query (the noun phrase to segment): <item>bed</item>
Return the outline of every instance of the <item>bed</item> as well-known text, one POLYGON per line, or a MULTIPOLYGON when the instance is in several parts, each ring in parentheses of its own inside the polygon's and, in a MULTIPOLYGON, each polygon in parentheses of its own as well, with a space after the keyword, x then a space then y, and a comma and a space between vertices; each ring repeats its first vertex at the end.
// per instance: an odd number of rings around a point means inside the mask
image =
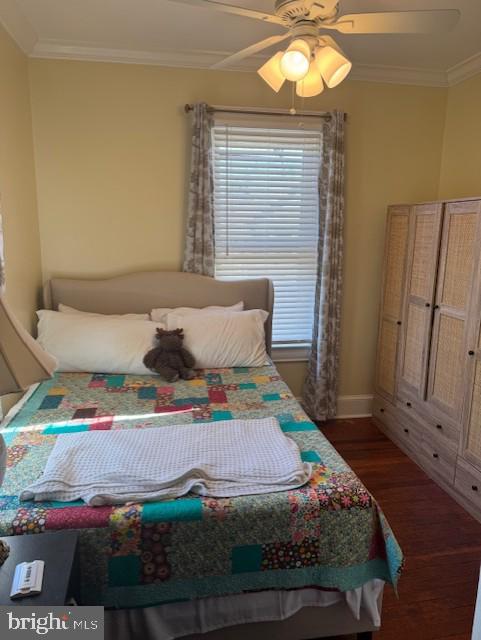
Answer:
MULTIPOLYGON (((8 447, 8 467, 0 498, 0 535, 37 533, 70 528, 80 532, 81 604, 103 604, 107 609, 107 637, 129 637, 129 632, 142 630, 143 637, 172 638, 206 631, 201 638, 237 638, 249 631, 251 637, 305 638, 376 630, 384 582, 396 586, 402 565, 402 554, 377 502, 305 414, 272 364, 262 367, 200 370, 195 379, 167 384, 157 376, 62 373, 36 387, 12 414, 2 432, 8 447), (225 499, 186 497, 172 501, 91 508, 82 503, 18 502, 19 491, 41 473, 58 434, 100 429, 141 429, 173 424, 275 416, 286 434, 298 443, 303 459, 313 465, 314 473, 307 486, 293 491, 225 499), (159 629, 167 619, 169 623, 159 636, 159 629)), ((97 281, 52 279, 45 288, 45 308, 57 309, 59 303, 98 313, 144 313, 155 307, 230 305, 244 299, 246 309, 262 308, 272 314, 273 294, 269 280, 222 282, 193 274, 150 272, 97 281)), ((266 346, 270 353, 271 315, 266 323, 266 346)))

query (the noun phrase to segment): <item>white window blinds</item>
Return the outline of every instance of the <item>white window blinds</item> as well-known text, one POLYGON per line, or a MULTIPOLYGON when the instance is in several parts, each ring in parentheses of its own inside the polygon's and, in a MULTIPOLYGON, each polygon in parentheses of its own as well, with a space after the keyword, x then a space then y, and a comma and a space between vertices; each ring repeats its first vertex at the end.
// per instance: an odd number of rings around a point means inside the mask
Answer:
POLYGON ((245 123, 216 121, 213 131, 215 240, 215 276, 224 279, 267 277, 273 281, 275 289, 275 302, 273 322, 273 344, 278 345, 302 345, 311 343, 317 268, 318 232, 318 182, 321 142, 320 125, 317 121, 299 127, 289 119, 280 117, 268 122, 261 116, 245 123))

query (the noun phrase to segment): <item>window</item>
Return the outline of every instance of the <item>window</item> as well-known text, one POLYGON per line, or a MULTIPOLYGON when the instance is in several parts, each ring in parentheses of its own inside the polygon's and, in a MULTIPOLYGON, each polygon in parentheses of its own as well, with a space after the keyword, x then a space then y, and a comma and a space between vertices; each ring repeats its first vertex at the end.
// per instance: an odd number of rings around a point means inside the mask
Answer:
POLYGON ((237 119, 224 122, 217 116, 213 132, 215 242, 215 276, 224 279, 237 279, 257 277, 268 277, 273 281, 275 290, 275 305, 273 323, 273 345, 277 354, 293 353, 292 347, 309 347, 312 337, 314 302, 317 272, 318 226, 318 181, 321 142, 320 125, 317 121, 299 126, 292 118, 256 116, 242 122, 237 119))

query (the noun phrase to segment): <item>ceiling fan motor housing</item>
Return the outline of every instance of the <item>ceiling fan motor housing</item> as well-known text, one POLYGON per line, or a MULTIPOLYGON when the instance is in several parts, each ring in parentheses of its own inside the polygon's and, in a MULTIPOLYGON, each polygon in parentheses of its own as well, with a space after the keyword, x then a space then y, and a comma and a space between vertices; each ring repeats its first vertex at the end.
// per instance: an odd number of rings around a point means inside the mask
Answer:
POLYGON ((307 42, 309 45, 312 52, 316 46, 318 42, 319 37, 318 26, 310 20, 300 20, 295 23, 295 25, 291 28, 290 32, 293 40, 300 38, 307 42))
POLYGON ((315 8, 315 17, 310 20, 318 19, 322 20, 334 17, 338 14, 338 2, 331 0, 318 0, 313 2, 312 0, 276 0, 275 5, 275 14, 283 20, 286 25, 289 25, 303 19, 309 19, 312 9, 315 8))

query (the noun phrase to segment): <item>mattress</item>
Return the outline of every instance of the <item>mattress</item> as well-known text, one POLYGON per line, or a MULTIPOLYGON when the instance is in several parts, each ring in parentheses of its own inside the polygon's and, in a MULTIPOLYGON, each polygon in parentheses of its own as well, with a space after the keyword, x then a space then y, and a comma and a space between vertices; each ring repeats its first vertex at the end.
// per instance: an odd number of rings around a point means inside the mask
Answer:
POLYGON ((63 373, 40 385, 2 431, 8 447, 7 473, 0 491, 0 535, 24 535, 66 529, 78 530, 81 583, 81 603, 121 608, 147 606, 270 589, 293 589, 311 587, 342 591, 355 589, 376 578, 396 585, 402 566, 402 552, 378 504, 301 408, 273 366, 259 368, 231 368, 199 371, 195 379, 168 384, 156 376, 63 373), (58 434, 98 429, 161 428, 162 425, 275 416, 286 434, 298 443, 303 460, 313 463, 313 476, 305 487, 285 492, 220 499, 188 496, 170 501, 119 506, 89 507, 82 502, 19 502, 18 493, 41 474, 58 434))

